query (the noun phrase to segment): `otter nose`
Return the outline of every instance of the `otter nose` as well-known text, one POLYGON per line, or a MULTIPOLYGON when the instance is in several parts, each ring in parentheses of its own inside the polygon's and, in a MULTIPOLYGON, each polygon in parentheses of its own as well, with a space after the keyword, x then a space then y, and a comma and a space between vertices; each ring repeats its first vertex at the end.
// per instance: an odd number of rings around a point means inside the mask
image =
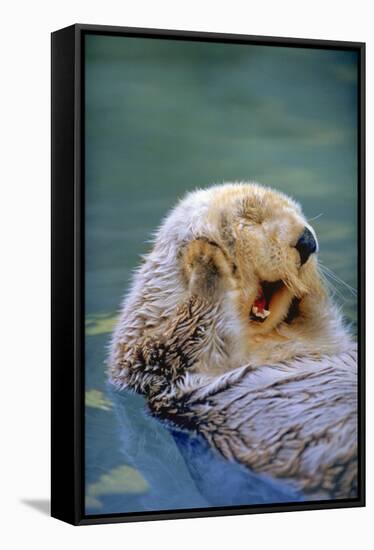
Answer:
POLYGON ((312 253, 316 252, 317 248, 317 244, 315 238, 310 230, 306 226, 303 232, 300 237, 295 247, 298 251, 300 256, 301 265, 305 264, 308 259, 312 253))

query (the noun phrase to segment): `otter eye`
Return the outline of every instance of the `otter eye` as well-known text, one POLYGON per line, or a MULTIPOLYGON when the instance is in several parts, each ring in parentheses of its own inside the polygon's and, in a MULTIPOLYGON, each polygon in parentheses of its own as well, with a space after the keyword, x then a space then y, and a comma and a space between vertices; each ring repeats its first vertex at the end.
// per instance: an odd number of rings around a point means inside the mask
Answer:
POLYGON ((259 224, 253 221, 244 221, 239 223, 238 228, 241 231, 247 229, 251 229, 255 227, 255 226, 259 224))

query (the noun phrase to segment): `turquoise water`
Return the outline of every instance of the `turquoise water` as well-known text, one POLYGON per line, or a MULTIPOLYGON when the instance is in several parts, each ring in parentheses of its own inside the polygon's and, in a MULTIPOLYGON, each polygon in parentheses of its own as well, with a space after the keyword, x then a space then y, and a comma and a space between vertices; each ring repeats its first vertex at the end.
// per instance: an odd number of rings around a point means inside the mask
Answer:
MULTIPOLYGON (((223 488, 218 499, 188 471, 182 452, 171 434, 144 413, 144 406, 141 397, 115 394, 105 381, 104 364, 108 342, 120 303, 142 254, 148 250, 150 235, 177 200, 187 191, 225 181, 258 181, 287 193, 299 201, 318 234, 321 261, 351 287, 356 288, 356 245, 357 135, 356 120, 357 98, 357 54, 347 51, 314 50, 144 39, 89 35, 86 39, 86 420, 86 513, 114 513, 244 503, 246 496, 237 488, 243 472, 232 471, 232 483, 223 488)), ((333 282, 335 297, 355 331, 357 298, 342 284, 333 282)), ((263 495, 257 491, 247 502, 260 502, 263 495)), ((214 462, 217 473, 227 467, 214 462)))

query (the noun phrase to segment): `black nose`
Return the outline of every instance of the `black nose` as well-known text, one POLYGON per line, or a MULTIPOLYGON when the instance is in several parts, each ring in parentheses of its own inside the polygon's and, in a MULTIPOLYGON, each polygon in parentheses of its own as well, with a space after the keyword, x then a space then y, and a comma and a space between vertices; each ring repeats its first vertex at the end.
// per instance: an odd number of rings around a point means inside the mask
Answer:
POLYGON ((317 248, 317 244, 315 239, 311 231, 306 227, 305 227, 303 232, 300 237, 295 247, 298 251, 300 256, 301 265, 305 264, 308 259, 312 253, 316 252, 317 248))

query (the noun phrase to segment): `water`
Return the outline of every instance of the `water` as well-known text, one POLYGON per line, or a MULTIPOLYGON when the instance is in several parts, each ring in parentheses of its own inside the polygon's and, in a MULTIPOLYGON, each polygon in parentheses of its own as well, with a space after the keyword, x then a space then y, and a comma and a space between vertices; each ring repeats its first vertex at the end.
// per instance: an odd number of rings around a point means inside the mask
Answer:
MULTIPOLYGON (((171 433, 145 413, 143 399, 138 396, 115 393, 106 383, 104 365, 108 342, 122 296, 128 287, 132 271, 149 248, 150 235, 177 200, 187 191, 219 182, 253 180, 272 186, 291 195, 301 203, 319 237, 321 261, 355 289, 357 285, 356 273, 357 135, 356 120, 357 98, 357 60, 354 52, 198 43, 90 35, 86 39, 86 513, 100 514, 294 500, 302 497, 265 479, 255 481, 240 467, 228 465, 214 455, 198 440, 186 443, 181 435, 171 433), (187 469, 185 459, 192 447, 198 465, 192 473, 187 469), (227 481, 217 494, 213 488, 223 476, 227 481)), ((334 284, 337 300, 354 331, 356 324, 356 297, 343 286, 334 284)))

